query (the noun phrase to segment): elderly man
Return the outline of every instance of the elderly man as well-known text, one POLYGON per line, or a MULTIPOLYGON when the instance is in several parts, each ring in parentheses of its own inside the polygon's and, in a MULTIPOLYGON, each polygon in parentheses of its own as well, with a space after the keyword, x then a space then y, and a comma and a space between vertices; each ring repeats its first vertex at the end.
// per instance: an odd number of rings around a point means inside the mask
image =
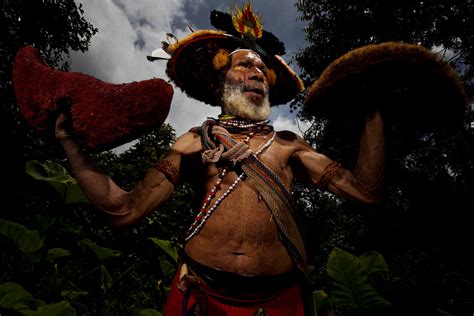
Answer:
POLYGON ((175 277, 165 309, 165 315, 197 314, 226 315, 310 315, 304 285, 306 254, 289 193, 294 179, 310 183, 348 198, 367 203, 380 201, 384 164, 384 139, 381 115, 377 112, 369 115, 361 137, 358 164, 353 172, 345 169, 336 162, 316 151, 300 137, 288 131, 275 131, 268 123, 271 103, 286 103, 302 90, 301 82, 282 60, 269 53, 254 41, 244 41, 225 32, 209 31, 198 31, 166 50, 173 56, 168 63, 168 74, 174 82, 192 97, 222 108, 222 113, 218 119, 207 120, 200 128, 194 128, 177 139, 165 159, 148 171, 141 182, 128 192, 117 186, 112 179, 99 170, 67 131, 65 115, 61 115, 56 122, 56 137, 65 149, 75 176, 89 199, 100 209, 109 215, 114 226, 131 225, 160 207, 172 194, 175 187, 183 178, 191 182, 196 189, 199 206, 193 223, 186 234, 181 265, 175 277), (193 66, 185 65, 193 61, 193 66))

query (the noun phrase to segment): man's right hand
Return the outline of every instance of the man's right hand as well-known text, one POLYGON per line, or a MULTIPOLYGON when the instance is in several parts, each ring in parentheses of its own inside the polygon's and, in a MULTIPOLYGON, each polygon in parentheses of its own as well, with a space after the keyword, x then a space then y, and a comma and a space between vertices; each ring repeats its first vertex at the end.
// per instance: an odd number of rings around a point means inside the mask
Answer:
POLYGON ((62 142, 67 139, 71 139, 72 137, 72 124, 71 120, 70 115, 63 112, 60 112, 56 120, 55 125, 55 137, 58 141, 62 142))

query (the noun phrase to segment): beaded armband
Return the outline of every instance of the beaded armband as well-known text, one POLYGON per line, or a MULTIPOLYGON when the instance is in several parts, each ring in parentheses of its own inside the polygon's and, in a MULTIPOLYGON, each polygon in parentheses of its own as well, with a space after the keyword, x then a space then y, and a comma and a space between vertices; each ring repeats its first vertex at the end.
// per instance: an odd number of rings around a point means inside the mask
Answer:
POLYGON ((326 166, 319 181, 318 186, 320 189, 325 190, 328 188, 330 182, 339 170, 342 167, 340 163, 339 163, 335 161, 332 162, 326 166))
POLYGON ((152 167, 159 171, 163 173, 169 182, 170 181, 175 187, 178 183, 179 179, 179 172, 173 165, 170 161, 166 160, 160 160, 152 167))

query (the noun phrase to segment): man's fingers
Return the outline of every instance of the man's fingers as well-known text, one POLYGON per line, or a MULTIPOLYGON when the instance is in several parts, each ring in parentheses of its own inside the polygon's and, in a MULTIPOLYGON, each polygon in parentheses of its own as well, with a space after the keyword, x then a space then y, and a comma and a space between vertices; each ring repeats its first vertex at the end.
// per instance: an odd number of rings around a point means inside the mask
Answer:
POLYGON ((71 113, 69 112, 63 113, 65 112, 58 112, 58 115, 56 119, 55 128, 55 135, 57 139, 60 139, 72 136, 74 134, 73 131, 71 113))

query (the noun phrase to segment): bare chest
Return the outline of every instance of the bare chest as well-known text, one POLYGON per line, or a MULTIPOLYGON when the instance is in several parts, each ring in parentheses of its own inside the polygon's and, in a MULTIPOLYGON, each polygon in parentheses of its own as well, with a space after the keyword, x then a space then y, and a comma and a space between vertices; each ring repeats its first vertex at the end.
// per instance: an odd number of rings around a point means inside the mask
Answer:
MULTIPOLYGON (((201 198, 203 216, 199 232, 190 238, 186 247, 190 255, 208 265, 243 272, 262 272, 258 269, 267 269, 272 272, 280 272, 291 269, 291 262, 286 251, 278 238, 278 230, 269 208, 260 193, 260 189, 251 184, 239 168, 229 170, 223 175, 224 166, 219 163, 213 163, 205 166, 202 179, 205 189, 201 198)), ((281 179, 281 180, 288 189, 292 180, 292 173, 288 163, 291 152, 277 143, 273 143, 258 154, 258 158, 281 179)), ((265 139, 249 142, 251 150, 257 152, 265 143, 265 139)))

